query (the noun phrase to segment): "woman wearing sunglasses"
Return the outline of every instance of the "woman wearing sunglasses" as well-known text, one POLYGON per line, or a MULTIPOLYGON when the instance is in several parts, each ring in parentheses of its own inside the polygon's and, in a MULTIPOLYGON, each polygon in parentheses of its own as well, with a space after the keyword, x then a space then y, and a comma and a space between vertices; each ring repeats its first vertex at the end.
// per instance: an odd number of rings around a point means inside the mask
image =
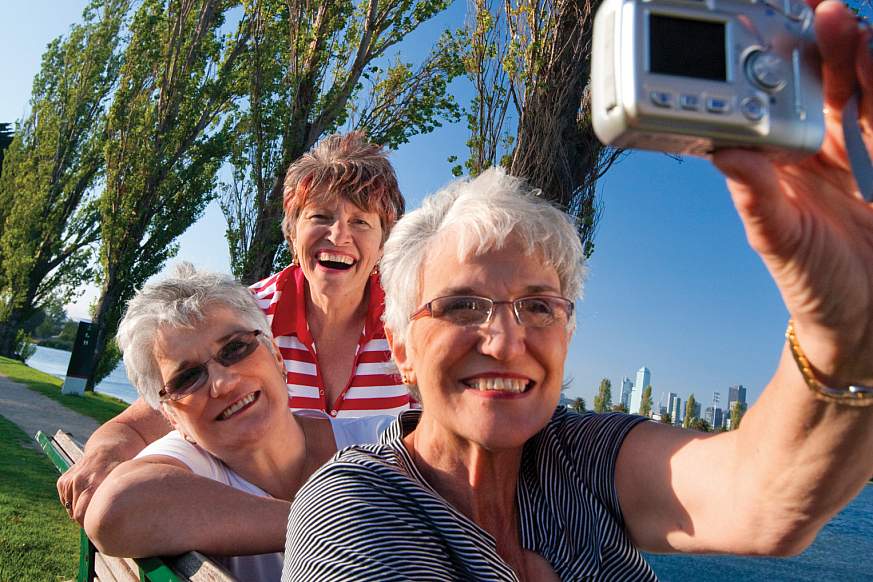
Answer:
MULTIPOLYGON (((336 418, 398 413, 411 407, 410 395, 394 373, 382 326, 383 296, 376 267, 384 241, 396 220, 404 213, 404 201, 386 153, 380 146, 367 142, 359 132, 328 137, 288 167, 284 186, 284 217, 282 226, 294 263, 250 288, 271 323, 271 328, 286 365, 288 406, 295 410, 316 409, 336 418)), ((59 496, 72 518, 82 523, 91 495, 112 468, 167 432, 167 423, 140 399, 118 416, 100 427, 88 441, 85 458, 59 479, 57 486, 59 496)))
POLYGON ((194 549, 227 557, 227 565, 239 580, 275 580, 280 576, 285 525, 290 500, 309 475, 340 448, 355 443, 372 442, 392 417, 384 416, 337 420, 321 413, 294 413, 289 409, 282 356, 274 342, 268 322, 250 292, 227 276, 196 271, 184 263, 170 279, 144 287, 129 303, 117 335, 129 376, 143 400, 162 414, 175 429, 115 469, 96 493, 85 521, 86 531, 104 553, 133 557, 176 554, 194 549), (166 514, 173 514, 173 529, 166 529, 166 514))

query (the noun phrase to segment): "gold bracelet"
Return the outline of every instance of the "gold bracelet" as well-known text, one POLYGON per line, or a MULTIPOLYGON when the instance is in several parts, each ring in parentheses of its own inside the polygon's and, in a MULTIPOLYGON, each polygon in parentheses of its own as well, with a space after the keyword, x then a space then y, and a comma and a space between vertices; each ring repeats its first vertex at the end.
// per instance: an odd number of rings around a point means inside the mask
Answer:
POLYGON ((817 399, 852 406, 873 406, 873 387, 856 385, 851 385, 845 388, 834 388, 823 385, 816 377, 811 365, 799 345, 794 328, 793 320, 789 320, 785 336, 788 341, 791 352, 804 380, 817 399))

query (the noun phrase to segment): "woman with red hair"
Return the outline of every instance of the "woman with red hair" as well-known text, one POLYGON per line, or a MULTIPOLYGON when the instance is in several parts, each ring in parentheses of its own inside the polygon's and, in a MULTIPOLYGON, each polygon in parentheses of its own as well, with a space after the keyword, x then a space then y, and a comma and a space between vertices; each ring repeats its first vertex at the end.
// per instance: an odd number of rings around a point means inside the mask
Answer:
POLYGON ((283 231, 293 258, 291 266, 251 287, 267 314, 285 361, 291 409, 317 409, 335 417, 386 414, 396 415, 410 406, 409 393, 394 373, 381 322, 384 300, 376 267, 389 231, 404 211, 404 202, 397 185, 397 179, 382 147, 367 142, 361 134, 331 135, 290 166, 285 178, 283 231))

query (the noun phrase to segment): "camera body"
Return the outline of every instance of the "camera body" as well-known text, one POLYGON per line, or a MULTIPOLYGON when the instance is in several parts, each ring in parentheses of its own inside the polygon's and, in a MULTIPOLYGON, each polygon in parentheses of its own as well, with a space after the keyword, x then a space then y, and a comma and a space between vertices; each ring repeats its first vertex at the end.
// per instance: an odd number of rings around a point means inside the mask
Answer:
POLYGON ((721 147, 750 147, 768 152, 775 157, 795 157, 818 152, 825 134, 819 57, 815 44, 812 10, 801 0, 605 0, 595 16, 593 36, 591 95, 593 129, 600 140, 608 145, 704 156, 721 147))

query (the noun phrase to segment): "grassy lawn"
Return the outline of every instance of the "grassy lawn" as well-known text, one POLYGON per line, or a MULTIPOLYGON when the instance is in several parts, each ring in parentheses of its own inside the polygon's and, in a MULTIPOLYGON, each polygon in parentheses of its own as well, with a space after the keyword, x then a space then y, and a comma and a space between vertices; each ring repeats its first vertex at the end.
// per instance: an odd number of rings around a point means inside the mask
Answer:
POLYGON ((78 526, 69 519, 58 500, 54 484, 59 475, 53 465, 30 438, 14 424, 0 416, 0 525, 0 581, 53 581, 75 578, 78 560, 78 526))
POLYGON ((37 392, 46 396, 77 412, 90 417, 102 423, 112 418, 127 407, 126 403, 118 399, 98 393, 88 392, 80 396, 76 395, 63 395, 60 391, 62 381, 56 377, 29 367, 20 361, 0 356, 0 373, 14 381, 18 382, 37 392))

